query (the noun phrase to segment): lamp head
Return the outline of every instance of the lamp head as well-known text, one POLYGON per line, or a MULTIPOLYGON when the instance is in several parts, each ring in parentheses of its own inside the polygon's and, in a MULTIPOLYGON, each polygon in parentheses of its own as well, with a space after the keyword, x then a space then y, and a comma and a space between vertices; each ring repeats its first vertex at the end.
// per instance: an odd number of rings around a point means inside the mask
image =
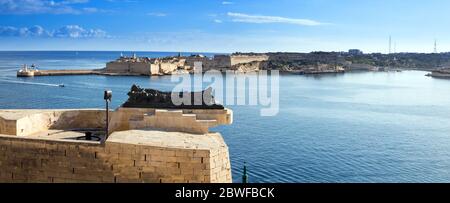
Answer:
POLYGON ((104 100, 111 101, 112 99, 112 91, 110 90, 105 90, 104 93, 104 100))

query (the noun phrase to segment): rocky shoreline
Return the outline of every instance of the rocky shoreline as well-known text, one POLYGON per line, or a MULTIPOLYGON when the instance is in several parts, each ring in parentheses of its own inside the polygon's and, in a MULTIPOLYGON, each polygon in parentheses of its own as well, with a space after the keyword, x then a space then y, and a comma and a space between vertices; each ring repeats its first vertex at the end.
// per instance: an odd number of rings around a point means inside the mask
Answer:
POLYGON ((430 72, 432 73, 430 73, 426 75, 432 77, 437 78, 441 78, 450 79, 450 69, 440 69, 442 70, 437 70, 430 72))

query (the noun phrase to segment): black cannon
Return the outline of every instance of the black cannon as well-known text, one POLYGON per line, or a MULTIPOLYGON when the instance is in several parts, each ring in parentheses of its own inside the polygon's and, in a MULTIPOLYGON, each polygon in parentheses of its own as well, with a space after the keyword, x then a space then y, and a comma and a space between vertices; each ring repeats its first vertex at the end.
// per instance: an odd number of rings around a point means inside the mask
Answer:
POLYGON ((174 109, 224 109, 224 105, 217 104, 212 94, 212 87, 200 92, 165 92, 157 90, 140 88, 140 87, 134 84, 128 94, 129 98, 121 107, 128 108, 151 108, 174 109), (174 96, 184 101, 184 102, 174 102, 174 96))

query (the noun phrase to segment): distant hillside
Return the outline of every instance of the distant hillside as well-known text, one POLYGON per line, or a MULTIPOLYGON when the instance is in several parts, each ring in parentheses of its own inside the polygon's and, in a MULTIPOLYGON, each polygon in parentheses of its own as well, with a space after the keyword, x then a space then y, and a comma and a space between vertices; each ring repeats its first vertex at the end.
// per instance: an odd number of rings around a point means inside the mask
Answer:
POLYGON ((395 54, 372 54, 354 55, 350 55, 344 56, 346 61, 354 63, 366 64, 375 66, 384 67, 392 67, 408 69, 433 70, 443 68, 450 67, 450 53, 431 54, 415 53, 397 53, 395 54))
MULTIPOLYGON (((360 66, 365 68, 374 67, 385 67, 422 70, 434 70, 444 68, 450 68, 450 53, 429 54, 421 53, 407 53, 385 54, 378 53, 368 54, 359 53, 357 54, 351 54, 347 52, 322 52, 300 53, 286 53, 281 52, 277 53, 266 53, 269 57, 268 69, 273 69, 288 70, 303 69, 307 67, 327 66, 332 67, 342 67, 348 70, 360 66)), ((249 55, 255 55, 255 53, 245 53, 249 55)))

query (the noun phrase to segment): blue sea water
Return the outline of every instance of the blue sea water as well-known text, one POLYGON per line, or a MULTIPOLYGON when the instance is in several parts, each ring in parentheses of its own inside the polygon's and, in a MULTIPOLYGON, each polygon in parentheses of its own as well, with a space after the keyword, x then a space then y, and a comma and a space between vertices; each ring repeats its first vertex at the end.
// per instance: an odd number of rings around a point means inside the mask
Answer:
MULTIPOLYGON (((280 76, 280 113, 273 117, 260 117, 260 106, 226 106, 234 110, 234 123, 230 126, 221 126, 213 130, 221 132, 230 150, 233 178, 235 182, 240 182, 243 164, 247 162, 250 182, 450 182, 450 80, 435 79, 424 76, 425 72, 414 71, 394 72, 376 72, 350 73, 335 75, 313 76, 284 75, 280 76)), ((41 69, 80 69, 103 68, 106 62, 118 57, 121 52, 0 52, 0 108, 104 108, 102 94, 104 89, 113 89, 113 106, 117 107, 127 99, 127 93, 132 84, 164 90, 171 90, 175 85, 168 76, 159 77, 85 76, 66 76, 23 78, 16 78, 15 72, 23 64, 38 64, 41 69), (54 86, 61 83, 65 84, 65 89, 54 86)), ((179 53, 147 52, 137 52, 139 56, 160 56, 175 55, 179 53)))

